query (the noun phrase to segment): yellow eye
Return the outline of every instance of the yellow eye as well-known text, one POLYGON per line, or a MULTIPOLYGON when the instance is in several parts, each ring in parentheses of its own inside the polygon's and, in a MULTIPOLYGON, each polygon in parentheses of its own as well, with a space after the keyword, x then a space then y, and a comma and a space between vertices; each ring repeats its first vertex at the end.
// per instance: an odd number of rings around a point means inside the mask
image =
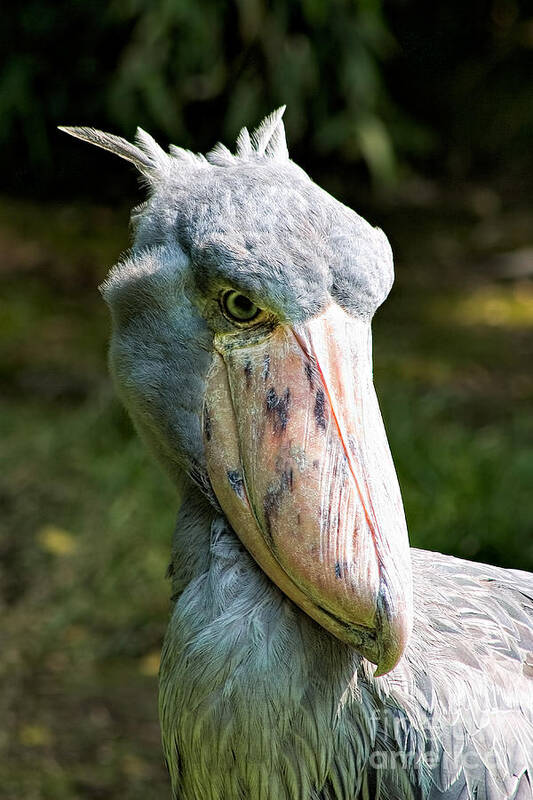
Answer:
POLYGON ((221 305, 225 316, 233 322, 246 323, 252 322, 258 317, 262 310, 249 299, 246 295, 234 290, 228 290, 223 293, 221 297, 221 305))

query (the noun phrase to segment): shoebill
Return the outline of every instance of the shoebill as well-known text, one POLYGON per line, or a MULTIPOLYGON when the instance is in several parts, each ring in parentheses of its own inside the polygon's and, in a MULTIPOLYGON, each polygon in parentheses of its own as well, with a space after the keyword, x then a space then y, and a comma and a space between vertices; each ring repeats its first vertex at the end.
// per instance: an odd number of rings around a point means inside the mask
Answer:
POLYGON ((368 799, 524 800, 533 798, 533 575, 409 548, 401 497, 372 381, 371 318, 393 283, 393 259, 385 234, 317 186, 288 156, 280 109, 265 119, 253 134, 241 130, 234 154, 219 144, 204 157, 171 145, 168 154, 142 129, 133 143, 91 128, 67 128, 67 132, 133 162, 148 187, 148 201, 133 211, 134 244, 100 288, 112 315, 111 369, 118 392, 138 431, 178 487, 181 503, 171 552, 172 608, 160 669, 160 714, 164 749, 175 797, 181 800, 343 800, 368 799))

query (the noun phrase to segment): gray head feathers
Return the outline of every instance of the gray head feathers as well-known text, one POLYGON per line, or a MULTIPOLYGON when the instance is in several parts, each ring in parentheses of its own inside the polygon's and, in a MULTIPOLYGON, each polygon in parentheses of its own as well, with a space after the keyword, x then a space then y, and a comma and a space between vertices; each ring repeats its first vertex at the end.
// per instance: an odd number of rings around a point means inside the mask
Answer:
POLYGON ((289 158, 282 119, 285 106, 269 114, 251 133, 244 127, 238 135, 234 153, 220 143, 204 156, 173 145, 165 152, 149 134, 138 128, 134 142, 89 128, 63 128, 67 133, 108 150, 133 163, 146 181, 150 200, 132 215, 135 234, 133 249, 137 253, 149 247, 178 244, 189 261, 196 280, 234 282, 274 310, 281 318, 294 320, 318 311, 330 296, 351 312, 370 317, 389 292, 393 277, 392 255, 386 237, 354 212, 323 191, 289 158))
POLYGON ((266 159, 282 162, 289 159, 282 117, 286 106, 282 106, 264 119, 251 135, 246 128, 242 129, 237 138, 235 155, 220 142, 205 156, 171 145, 167 154, 150 135, 140 128, 136 131, 135 143, 131 143, 121 137, 87 127, 69 127, 59 126, 59 129, 75 137, 107 150, 132 163, 150 183, 160 181, 177 164, 196 168, 212 166, 223 167, 258 159, 266 159))

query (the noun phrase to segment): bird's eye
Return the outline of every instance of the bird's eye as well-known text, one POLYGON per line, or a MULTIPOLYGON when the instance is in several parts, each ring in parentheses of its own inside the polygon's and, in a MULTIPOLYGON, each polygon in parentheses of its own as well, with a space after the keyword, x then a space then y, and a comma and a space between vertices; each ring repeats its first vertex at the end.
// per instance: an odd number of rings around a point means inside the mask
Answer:
POLYGON ((253 321, 258 317, 262 310, 249 299, 246 295, 234 290, 227 290, 221 296, 221 306, 224 314, 230 321, 240 323, 249 323, 253 321))

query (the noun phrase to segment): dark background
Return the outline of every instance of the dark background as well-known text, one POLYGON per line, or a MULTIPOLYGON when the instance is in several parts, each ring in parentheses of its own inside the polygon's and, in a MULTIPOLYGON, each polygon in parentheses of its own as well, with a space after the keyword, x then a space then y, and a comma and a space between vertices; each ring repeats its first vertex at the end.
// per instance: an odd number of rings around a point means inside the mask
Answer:
POLYGON ((50 199, 76 196, 119 200, 128 185, 122 165, 103 162, 97 154, 86 151, 83 160, 74 146, 61 140, 55 129, 58 123, 91 125, 131 135, 138 124, 163 141, 178 141, 184 146, 205 152, 219 136, 231 141, 241 124, 250 124, 284 102, 289 106, 286 121, 293 156, 308 168, 341 173, 349 165, 357 179, 368 184, 369 175, 376 190, 417 170, 437 180, 495 180, 499 190, 527 196, 531 171, 533 11, 529 3, 504 0, 429 3, 412 0, 283 0, 267 3, 257 0, 206 0, 197 4, 187 0, 35 1, 12 5, 3 15, 0 90, 2 172, 9 191, 50 199))
POLYGON ((397 282, 374 324, 375 377, 415 545, 508 566, 533 569, 533 224, 533 7, 513 0, 424 2, 393 0, 204 1, 180 0, 34 0, 4 8, 0 30, 0 279, 0 433, 1 437, 0 494, 0 797, 29 800, 143 799, 169 796, 156 715, 156 675, 170 592, 164 578, 178 498, 141 447, 113 393, 106 370, 107 312, 96 288, 128 242, 128 209, 143 197, 131 166, 58 133, 57 124, 93 125, 131 138, 138 123, 160 140, 204 151, 222 138, 230 147, 243 123, 251 127, 275 107, 287 103, 285 119, 291 154, 320 184, 386 230, 395 250, 397 282))

